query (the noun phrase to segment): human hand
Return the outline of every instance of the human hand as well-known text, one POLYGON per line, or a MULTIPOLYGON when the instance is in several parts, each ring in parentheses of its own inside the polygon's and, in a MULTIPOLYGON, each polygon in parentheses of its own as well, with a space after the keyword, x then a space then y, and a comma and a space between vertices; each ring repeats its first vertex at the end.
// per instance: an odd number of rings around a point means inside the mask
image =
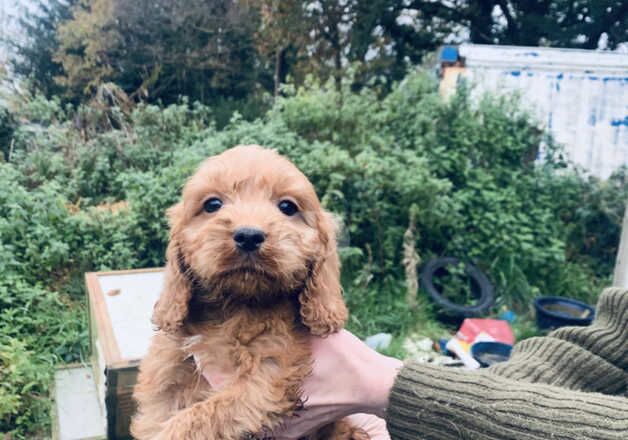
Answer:
MULTIPOLYGON (((305 436, 327 424, 348 416, 352 426, 364 429, 373 440, 389 440, 389 436, 383 416, 388 404, 389 394, 398 371, 402 365, 401 361, 377 353, 348 331, 342 330, 323 338, 311 335, 310 340, 313 363, 312 374, 305 378, 303 386, 304 409, 294 416, 285 418, 281 426, 273 432, 273 437, 279 440, 290 440, 305 436)), ((208 366, 203 369, 202 374, 215 390, 223 388, 230 381, 230 372, 208 366)))
POLYGON ((281 428, 276 430, 274 434, 275 438, 283 440, 294 439, 304 436, 331 422, 350 416, 352 425, 366 430, 373 440, 389 439, 384 420, 376 416, 383 416, 388 404, 388 397, 398 371, 402 365, 401 361, 377 353, 348 331, 342 330, 324 338, 312 336, 310 340, 313 363, 313 373, 305 379, 303 385, 304 409, 294 416, 285 419, 281 428))

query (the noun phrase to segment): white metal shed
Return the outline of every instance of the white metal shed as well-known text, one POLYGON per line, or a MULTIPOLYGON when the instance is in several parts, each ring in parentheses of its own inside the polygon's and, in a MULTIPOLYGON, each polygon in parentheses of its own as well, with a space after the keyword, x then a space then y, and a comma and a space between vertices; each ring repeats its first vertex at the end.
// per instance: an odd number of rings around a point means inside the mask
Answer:
POLYGON ((524 102, 560 143, 564 145, 569 158, 595 176, 606 178, 621 165, 628 165, 628 54, 587 50, 465 44, 458 46, 445 46, 441 51, 441 93, 445 95, 452 94, 458 82, 463 79, 473 83, 477 92, 489 91, 499 93, 519 91, 524 102))

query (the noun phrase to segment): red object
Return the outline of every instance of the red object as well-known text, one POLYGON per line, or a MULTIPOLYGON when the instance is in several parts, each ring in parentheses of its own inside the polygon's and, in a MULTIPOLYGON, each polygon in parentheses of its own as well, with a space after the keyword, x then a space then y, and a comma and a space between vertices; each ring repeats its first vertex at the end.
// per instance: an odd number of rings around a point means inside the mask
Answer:
POLYGON ((508 322, 503 320, 493 319, 467 318, 463 322, 456 335, 456 337, 467 344, 471 344, 480 340, 491 340, 511 345, 515 343, 515 338, 511 328, 508 322))

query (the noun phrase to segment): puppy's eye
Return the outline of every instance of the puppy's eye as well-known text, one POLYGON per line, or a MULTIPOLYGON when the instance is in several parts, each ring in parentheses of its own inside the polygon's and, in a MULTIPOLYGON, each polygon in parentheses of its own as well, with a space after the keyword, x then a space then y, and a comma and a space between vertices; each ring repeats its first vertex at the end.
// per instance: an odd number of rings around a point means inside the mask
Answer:
POLYGON ((204 202, 203 207, 204 211, 209 212, 207 213, 212 213, 217 211, 222 207, 223 203, 219 198, 213 197, 211 198, 210 198, 204 202))
POLYGON ((283 200, 279 202, 278 207, 280 211, 284 214, 288 216, 292 216, 296 213, 298 212, 298 208, 296 204, 293 202, 289 200, 283 200))

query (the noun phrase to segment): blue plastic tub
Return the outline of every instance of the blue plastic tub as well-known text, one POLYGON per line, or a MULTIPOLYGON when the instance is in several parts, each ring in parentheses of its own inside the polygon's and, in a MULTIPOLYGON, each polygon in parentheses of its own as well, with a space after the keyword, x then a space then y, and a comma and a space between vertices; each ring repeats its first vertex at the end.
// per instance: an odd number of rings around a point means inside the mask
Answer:
POLYGON ((538 297, 534 303, 536 315, 537 326, 542 329, 551 329, 566 326, 586 326, 590 324, 594 318, 595 314, 595 309, 591 306, 585 303, 570 298, 562 297, 538 297))
POLYGON ((474 343, 471 347, 471 354, 475 360, 479 362, 482 367, 487 367, 499 362, 503 362, 509 359, 511 353, 512 347, 511 345, 499 342, 494 342, 484 341, 474 343))

